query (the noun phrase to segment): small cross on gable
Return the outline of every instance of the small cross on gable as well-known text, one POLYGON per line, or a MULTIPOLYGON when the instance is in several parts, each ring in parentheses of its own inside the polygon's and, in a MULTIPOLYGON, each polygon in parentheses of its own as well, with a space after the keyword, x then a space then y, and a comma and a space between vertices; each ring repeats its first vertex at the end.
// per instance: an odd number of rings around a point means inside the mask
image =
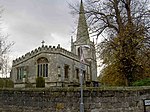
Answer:
POLYGON ((44 46, 45 42, 44 40, 40 43, 42 43, 42 46, 44 46))

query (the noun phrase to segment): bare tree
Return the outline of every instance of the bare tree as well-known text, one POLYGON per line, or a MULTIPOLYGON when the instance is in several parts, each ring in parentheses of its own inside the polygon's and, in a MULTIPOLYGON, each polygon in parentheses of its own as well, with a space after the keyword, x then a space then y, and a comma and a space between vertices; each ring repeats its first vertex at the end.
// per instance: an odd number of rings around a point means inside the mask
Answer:
POLYGON ((0 9, 0 73, 2 77, 7 76, 8 72, 10 72, 9 59, 9 55, 8 54, 10 51, 10 49, 14 43, 12 42, 8 42, 7 39, 9 35, 4 33, 3 32, 3 24, 2 15, 3 11, 4 10, 0 9))
POLYGON ((142 1, 140 0, 101 0, 86 0, 88 1, 86 7, 86 13, 89 19, 90 27, 92 30, 92 31, 96 32, 97 36, 106 31, 106 32, 110 32, 114 35, 115 34, 117 34, 124 30, 124 29, 127 24, 128 23, 132 23, 140 27, 142 24, 148 31, 149 29, 149 12, 150 14, 148 3, 149 5, 149 1, 147 0, 142 1))

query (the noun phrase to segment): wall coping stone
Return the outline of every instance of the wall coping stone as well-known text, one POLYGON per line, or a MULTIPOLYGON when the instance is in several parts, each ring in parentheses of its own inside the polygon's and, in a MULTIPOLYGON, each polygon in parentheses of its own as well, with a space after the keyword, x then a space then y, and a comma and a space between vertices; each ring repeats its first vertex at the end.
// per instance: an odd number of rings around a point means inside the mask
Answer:
MULTIPOLYGON (((25 92, 46 92, 44 91, 49 92, 76 92, 80 91, 80 87, 52 87, 48 88, 2 88, 0 89, 0 93, 4 91, 17 92, 17 91, 20 92, 18 91, 22 92, 20 91, 25 92)), ((99 92, 104 91, 141 91, 146 90, 150 91, 150 86, 139 86, 141 87, 135 86, 137 87, 84 87, 83 90, 86 91, 95 91, 99 92)))

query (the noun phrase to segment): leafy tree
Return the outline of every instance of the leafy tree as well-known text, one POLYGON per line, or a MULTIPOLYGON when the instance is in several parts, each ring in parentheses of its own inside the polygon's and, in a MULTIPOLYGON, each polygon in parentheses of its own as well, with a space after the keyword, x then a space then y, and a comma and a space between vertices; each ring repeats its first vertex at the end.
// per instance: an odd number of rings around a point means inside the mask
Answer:
POLYGON ((102 71, 101 70, 101 74, 98 78, 98 80, 100 80, 102 84, 102 85, 113 86, 120 86, 125 85, 125 82, 122 76, 119 72, 119 68, 118 70, 117 65, 109 65, 111 66, 104 67, 102 71))
POLYGON ((149 76, 147 72, 149 71, 150 65, 149 66, 150 58, 150 23, 150 11, 148 6, 149 2, 150 1, 144 0, 145 1, 137 0, 88 0, 87 4, 86 5, 86 12, 89 22, 90 27, 93 32, 93 34, 96 34, 97 38, 105 34, 105 38, 104 39, 98 46, 98 55, 101 60, 103 60, 103 65, 105 65, 104 69, 103 67, 102 81, 110 80, 110 81, 106 83, 110 83, 110 85, 124 85, 128 86, 132 84, 134 81, 142 79, 146 76, 149 76), (146 59, 144 58, 140 58, 142 57, 146 57, 146 59))

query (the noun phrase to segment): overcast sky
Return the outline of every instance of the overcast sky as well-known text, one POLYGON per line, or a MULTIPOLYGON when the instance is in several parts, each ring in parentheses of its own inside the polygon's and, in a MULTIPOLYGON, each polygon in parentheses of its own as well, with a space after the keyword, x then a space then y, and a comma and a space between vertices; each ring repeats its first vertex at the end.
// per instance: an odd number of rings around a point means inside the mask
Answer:
POLYGON ((79 0, 28 0, 0 0, 0 5, 2 5, 4 9, 3 15, 2 16, 4 24, 3 23, 4 28, 4 32, 7 32, 10 36, 8 37, 8 41, 14 41, 15 43, 11 50, 11 55, 15 58, 19 57, 32 50, 40 46, 41 46, 41 41, 44 40, 46 45, 53 45, 57 46, 59 44, 64 48, 70 50, 70 37, 73 35, 72 30, 73 32, 73 27, 75 27, 73 16, 70 13, 71 9, 69 7, 68 3, 79 2, 81 1, 79 0))

